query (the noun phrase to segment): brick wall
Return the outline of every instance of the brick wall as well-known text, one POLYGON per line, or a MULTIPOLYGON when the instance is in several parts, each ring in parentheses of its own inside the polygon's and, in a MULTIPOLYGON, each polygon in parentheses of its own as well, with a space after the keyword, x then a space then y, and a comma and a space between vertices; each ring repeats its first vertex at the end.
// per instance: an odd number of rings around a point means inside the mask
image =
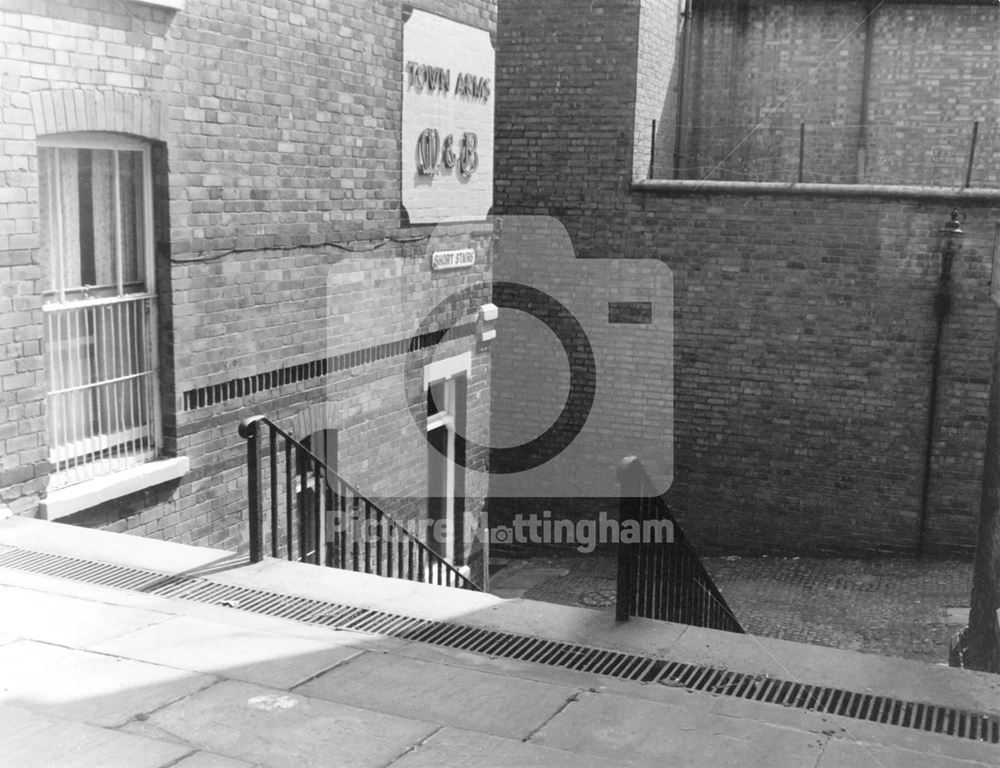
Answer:
POLYGON ((971 185, 997 187, 1000 181, 1000 104, 994 96, 1000 88, 1000 72, 990 63, 1000 58, 1000 14, 995 6, 911 6, 886 4, 875 16, 870 111, 872 156, 869 161, 870 175, 890 179, 920 174, 923 182, 954 186, 964 183, 974 121, 980 121, 971 185), (900 131, 899 127, 919 122, 920 129, 900 131), (948 40, 961 40, 962 44, 950 45, 948 40))
MULTIPOLYGON (((498 30, 497 210, 504 214, 552 214, 567 228, 578 257, 659 258, 673 270, 675 318, 674 482, 669 497, 680 513, 680 521, 699 544, 735 551, 842 552, 912 551, 917 539, 935 327, 933 302, 940 266, 938 231, 955 205, 963 210, 966 242, 955 263, 951 293, 954 305, 943 330, 937 425, 934 430, 927 525, 929 550, 969 551, 974 544, 994 308, 987 295, 998 205, 989 195, 963 200, 943 188, 935 199, 753 192, 644 194, 628 190, 632 175, 644 168, 641 116, 650 95, 641 91, 631 98, 607 87, 581 94, 558 87, 570 71, 579 82, 623 81, 650 57, 644 45, 657 37, 635 21, 658 16, 667 3, 616 4, 616 16, 542 14, 526 2, 501 5, 498 30), (587 56, 600 42, 616 51, 617 72, 587 56), (587 120, 564 119, 586 97, 587 120), (635 145, 614 140, 622 131, 635 136, 635 145), (574 147, 590 147, 585 160, 574 147)), ((837 38, 843 7, 773 4, 772 24, 778 24, 778 9, 789 10, 781 24, 810 30, 793 49, 775 44, 771 55, 818 63, 823 40, 837 38)), ((942 23, 982 14, 996 30, 996 9, 886 6, 911 41, 931 10, 942 23)), ((776 90, 736 86, 731 92, 711 94, 716 108, 753 102, 759 109, 776 90)), ((990 48, 962 54, 976 72, 986 71, 990 48)), ((856 66, 838 54, 816 84, 856 66)), ((985 105, 994 93, 978 81, 958 84, 985 105)), ((736 72, 733 60, 705 60, 701 67, 736 72)), ((900 105, 909 85, 900 79, 895 92, 900 105)), ((873 103, 887 104, 886 90, 873 94, 873 103)), ((813 107, 840 110, 839 100, 813 107)))
MULTIPOLYGON (((127 132, 158 141, 157 271, 160 278, 161 356, 166 450, 190 458, 191 470, 182 480, 77 514, 70 522, 235 549, 245 544, 243 444, 235 432, 239 419, 261 412, 287 425, 311 406, 332 400, 338 404, 342 470, 367 492, 354 470, 373 480, 372 495, 403 496, 426 492, 426 449, 408 455, 395 438, 409 413, 401 409, 404 357, 389 358, 290 383, 247 386, 238 396, 203 400, 191 395, 358 348, 407 339, 432 307, 453 291, 489 276, 489 239, 475 225, 455 225, 432 237, 433 226, 409 227, 400 210, 403 3, 189 0, 181 13, 136 2, 11 0, 0 9, 0 76, 2 82, 0 233, 2 292, 0 389, 3 393, 1 498, 19 513, 32 514, 47 484, 41 305, 36 136, 75 129, 127 132), (441 246, 477 248, 476 268, 432 275, 427 253, 441 246)), ((469 416, 470 430, 488 444, 485 394, 489 384, 488 356, 466 335, 417 354, 425 356, 474 351, 469 416)), ((492 0, 448 3, 431 0, 421 8, 491 32, 496 24, 492 0)), ((471 490, 470 515, 479 511, 486 489, 471 490)))
MULTIPOLYGON (((858 178, 867 6, 848 2, 815 4, 765 0, 695 3, 683 123, 682 178, 708 178, 747 181, 795 181, 798 174, 801 123, 805 125, 803 181, 848 183, 858 178)), ((871 16, 871 64, 869 83, 867 158, 862 161, 864 180, 871 183, 960 185, 964 183, 974 120, 981 121, 973 178, 976 184, 996 186, 1000 141, 997 126, 1000 110, 995 97, 1000 79, 992 63, 998 54, 997 8, 985 6, 891 3, 878 6, 871 16)), ((672 159, 664 155, 657 176, 672 177, 672 159)))
MULTIPOLYGON (((676 461, 672 499, 703 541, 758 550, 910 550, 915 545, 919 521, 935 324, 932 304, 940 267, 936 229, 947 221, 948 203, 722 195, 646 199, 647 212, 634 223, 672 240, 650 250, 674 269, 676 317, 675 365, 676 461)), ((969 548, 973 545, 983 447, 993 306, 987 295, 996 207, 965 206, 969 236, 954 266, 952 312, 945 325, 929 498, 928 541, 935 548, 969 548)))
MULTIPOLYGON (((639 5, 635 0, 598 0, 583 7, 570 2, 543 3, 504 2, 498 10, 495 201, 524 201, 503 212, 542 213, 580 219, 582 240, 600 232, 621 232, 614 211, 631 178, 636 70, 621 63, 635 60, 639 5)), ((578 254, 587 246, 573 238, 578 254)))

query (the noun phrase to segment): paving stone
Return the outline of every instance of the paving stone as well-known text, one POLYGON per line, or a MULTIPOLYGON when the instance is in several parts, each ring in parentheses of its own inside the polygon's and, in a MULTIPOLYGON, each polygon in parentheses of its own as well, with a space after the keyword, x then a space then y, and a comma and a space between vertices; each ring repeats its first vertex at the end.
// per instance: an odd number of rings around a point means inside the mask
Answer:
POLYGON ((273 768, 326 768, 343 765, 358 768, 383 766, 434 732, 438 726, 420 720, 403 718, 236 681, 224 681, 155 713, 149 718, 152 724, 187 741, 197 749, 273 768))
POLYGON ((509 588, 491 588, 491 593, 498 597, 505 599, 517 599, 523 597, 526 591, 524 588, 515 589, 509 588))
POLYGON ((513 738, 524 738, 561 708, 576 692, 576 688, 549 683, 542 683, 396 656, 368 653, 297 688, 298 693, 407 717, 428 719, 438 723, 513 738))
POLYGON ((88 646, 145 627, 152 626, 169 618, 166 614, 140 609, 104 604, 90 600, 73 598, 39 591, 10 588, 0 592, 0 611, 5 627, 16 628, 17 635, 23 638, 79 646, 88 646))
POLYGON ((0 763, 15 768, 160 768, 177 760, 190 752, 190 748, 179 744, 163 742, 71 721, 51 717, 10 705, 0 705, 0 763))
POLYGON ((150 569, 150 563, 157 562, 157 571, 165 573, 187 572, 226 562, 247 562, 246 556, 239 557, 228 551, 188 545, 159 539, 135 536, 125 542, 100 530, 75 525, 70 536, 62 525, 53 525, 45 521, 24 517, 13 517, 3 522, 2 535, 4 544, 35 551, 85 558, 96 561, 115 563, 122 566, 146 570, 150 569))
POLYGON ((528 589, 555 578, 566 576, 569 572, 568 568, 562 567, 548 568, 528 567, 509 567, 504 569, 491 578, 491 591, 498 589, 528 589))
POLYGON ((718 715, 605 693, 586 693, 563 710, 530 738, 532 743, 618 760, 623 764, 655 762, 662 765, 682 765, 690 767, 759 766, 768 768, 814 766, 826 739, 816 734, 772 726, 753 720, 718 715))
POLYGON ((242 761, 205 752, 197 752, 170 767, 171 768, 253 768, 253 764, 242 761))
POLYGON ((0 687, 0 702, 19 705, 27 709, 107 727, 121 725, 139 714, 151 711, 192 693, 214 681, 213 677, 146 663, 31 641, 20 641, 0 647, 0 669, 4 670, 0 687))
POLYGON ((990 766, 994 768, 998 764, 996 760, 986 761, 974 761, 924 753, 895 747, 855 743, 838 739, 830 742, 825 748, 815 768, 909 768, 920 765, 932 766, 936 768, 976 768, 976 766, 990 766))
POLYGON ((185 741, 174 734, 169 733, 145 720, 132 720, 120 726, 116 729, 121 732, 156 740, 180 744, 186 747, 190 746, 185 741))
POLYGON ((96 650, 135 659, 252 682, 277 688, 289 688, 361 652, 353 644, 358 639, 356 634, 330 632, 327 641, 262 631, 184 616, 174 618, 146 631, 140 630, 96 646, 96 650))
POLYGON ((392 768, 584 768, 620 768, 621 762, 536 745, 475 732, 446 727, 392 764, 392 768))
POLYGON ((862 743, 869 747, 890 747, 923 755, 926 762, 933 764, 933 758, 947 758, 996 765, 1000 764, 1000 746, 991 743, 914 729, 880 725, 867 721, 848 718, 832 718, 837 729, 831 733, 834 739, 852 743, 862 743))

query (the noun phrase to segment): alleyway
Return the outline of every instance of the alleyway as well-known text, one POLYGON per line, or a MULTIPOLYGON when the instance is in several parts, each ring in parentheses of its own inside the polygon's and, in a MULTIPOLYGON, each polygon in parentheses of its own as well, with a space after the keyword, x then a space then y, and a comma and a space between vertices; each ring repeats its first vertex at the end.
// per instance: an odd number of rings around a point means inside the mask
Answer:
MULTIPOLYGON (((811 558, 729 558, 705 558, 704 562, 737 617, 751 634, 936 663, 947 662, 949 641, 966 622, 972 570, 971 562, 948 560, 917 561, 904 559, 866 560, 811 558)), ((614 604, 615 562, 613 556, 543 556, 526 560, 512 560, 494 573, 490 591, 505 597, 522 597, 569 605, 604 607, 614 604)))

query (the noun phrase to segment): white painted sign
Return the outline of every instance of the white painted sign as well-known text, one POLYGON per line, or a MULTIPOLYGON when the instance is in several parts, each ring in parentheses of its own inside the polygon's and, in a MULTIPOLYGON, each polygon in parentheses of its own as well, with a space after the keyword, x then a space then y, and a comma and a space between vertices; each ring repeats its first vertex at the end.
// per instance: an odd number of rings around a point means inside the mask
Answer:
POLYGON ((493 203, 494 92, 494 49, 487 31, 414 8, 404 24, 402 72, 402 202, 411 223, 481 220, 486 217, 493 203))
POLYGON ((433 270, 444 270, 472 266, 475 262, 475 249, 460 249, 462 250, 440 251, 433 252, 431 258, 431 266, 433 270))

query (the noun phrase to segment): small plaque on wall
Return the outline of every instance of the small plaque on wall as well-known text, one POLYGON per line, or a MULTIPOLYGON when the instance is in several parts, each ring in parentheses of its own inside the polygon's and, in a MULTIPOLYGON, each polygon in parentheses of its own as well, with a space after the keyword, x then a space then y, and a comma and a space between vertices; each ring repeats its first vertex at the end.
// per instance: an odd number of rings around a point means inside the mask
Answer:
POLYGON ((461 268, 471 266, 475 264, 475 249, 460 249, 462 250, 439 251, 433 252, 431 256, 431 264, 432 270, 436 271, 461 268))

